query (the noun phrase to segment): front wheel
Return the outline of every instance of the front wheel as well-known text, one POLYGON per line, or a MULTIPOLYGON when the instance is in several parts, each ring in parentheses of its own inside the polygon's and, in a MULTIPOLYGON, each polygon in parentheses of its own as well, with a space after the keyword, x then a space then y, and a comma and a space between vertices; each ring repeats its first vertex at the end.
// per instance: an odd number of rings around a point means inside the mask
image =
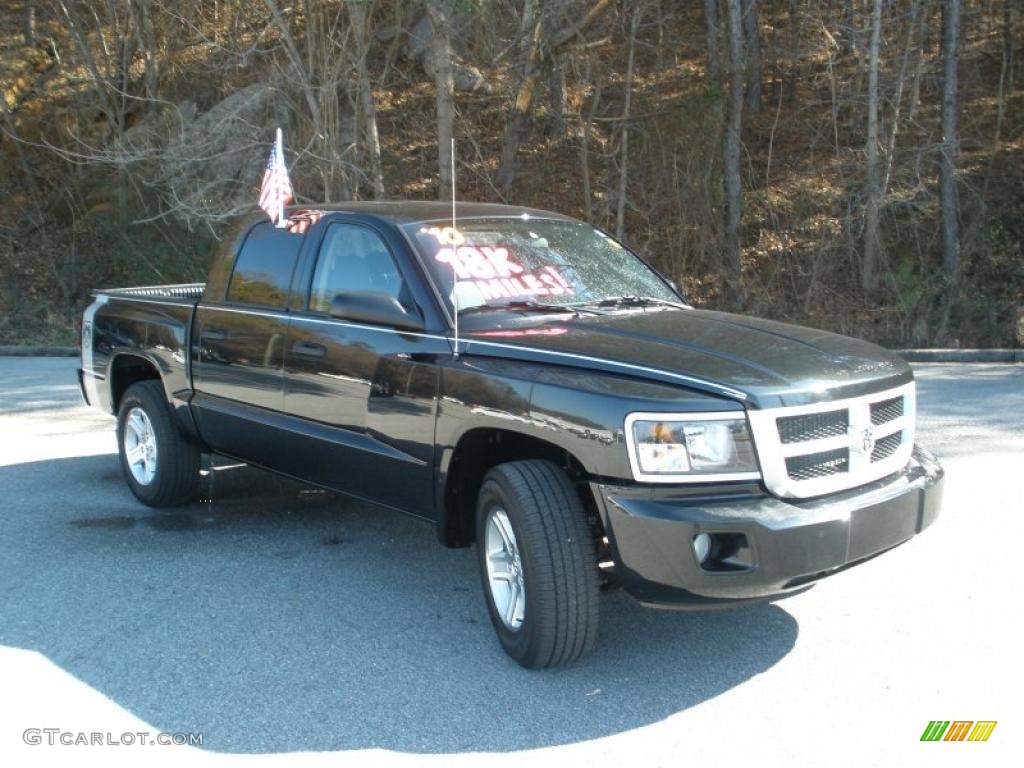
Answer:
POLYGON ((200 452, 198 447, 188 442, 173 421, 171 410, 159 380, 145 380, 130 386, 123 396, 119 407, 117 428, 119 455, 123 474, 134 495, 145 504, 154 507, 171 506, 184 503, 192 499, 199 484, 200 452))
POLYGON ((476 519, 478 560, 488 609, 498 638, 506 653, 526 668, 554 667, 577 660, 592 650, 597 637, 599 582, 595 550, 582 502, 566 474, 556 464, 541 459, 504 463, 492 469, 485 477, 478 496, 476 519))

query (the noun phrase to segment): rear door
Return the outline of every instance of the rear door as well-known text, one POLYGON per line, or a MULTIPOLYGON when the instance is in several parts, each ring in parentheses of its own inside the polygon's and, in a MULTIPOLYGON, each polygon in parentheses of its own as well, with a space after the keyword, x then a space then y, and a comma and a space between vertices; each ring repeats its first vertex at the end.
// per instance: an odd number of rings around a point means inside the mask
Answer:
POLYGON ((332 319, 328 313, 334 295, 350 291, 377 291, 392 296, 412 312, 422 312, 422 277, 413 267, 398 241, 390 238, 388 232, 367 222, 335 221, 328 224, 303 290, 303 300, 294 313, 285 358, 285 412, 296 419, 303 438, 293 446, 291 474, 354 495, 428 517, 434 512, 432 484, 435 406, 438 383, 438 356, 449 352, 447 340, 437 334, 404 332, 390 327, 332 319))
POLYGON ((255 463, 273 466, 276 451, 273 430, 265 428, 273 413, 280 414, 283 407, 284 354, 289 324, 288 299, 291 282, 304 236, 273 227, 268 221, 254 226, 245 238, 237 255, 230 275, 215 296, 205 296, 196 311, 194 337, 197 348, 194 353, 193 380, 196 394, 193 401, 203 438, 217 450, 255 463))

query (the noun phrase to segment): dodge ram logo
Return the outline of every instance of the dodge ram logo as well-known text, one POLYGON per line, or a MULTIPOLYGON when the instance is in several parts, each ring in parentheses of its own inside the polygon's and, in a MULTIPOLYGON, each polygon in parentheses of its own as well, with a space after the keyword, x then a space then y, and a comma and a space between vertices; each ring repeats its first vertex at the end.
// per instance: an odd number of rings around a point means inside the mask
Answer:
POLYGON ((876 442, 872 425, 862 428, 850 428, 851 444, 851 449, 858 453, 868 455, 873 452, 876 442))

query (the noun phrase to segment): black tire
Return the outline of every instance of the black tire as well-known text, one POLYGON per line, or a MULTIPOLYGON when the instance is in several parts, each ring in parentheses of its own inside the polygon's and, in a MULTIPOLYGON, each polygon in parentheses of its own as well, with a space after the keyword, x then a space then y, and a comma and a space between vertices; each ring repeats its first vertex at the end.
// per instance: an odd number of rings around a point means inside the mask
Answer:
POLYGON ((157 380, 146 380, 131 385, 122 397, 118 411, 117 432, 120 464, 127 483, 134 494, 142 503, 154 507, 174 506, 188 502, 195 496, 199 484, 200 451, 197 446, 187 441, 175 423, 161 383, 157 380), (133 473, 126 455, 126 425, 130 414, 136 409, 142 410, 152 428, 155 459, 152 478, 146 482, 140 482, 133 473))
POLYGON ((548 668, 573 662, 590 652, 596 643, 598 624, 599 575, 594 544, 582 502, 565 472, 552 462, 543 460, 525 460, 501 464, 489 471, 483 481, 477 500, 476 521, 478 561, 486 604, 500 643, 509 655, 525 668, 548 668), (487 532, 488 518, 499 510, 505 510, 519 551, 525 591, 525 610, 518 627, 512 628, 503 619, 496 605, 488 573, 487 532))

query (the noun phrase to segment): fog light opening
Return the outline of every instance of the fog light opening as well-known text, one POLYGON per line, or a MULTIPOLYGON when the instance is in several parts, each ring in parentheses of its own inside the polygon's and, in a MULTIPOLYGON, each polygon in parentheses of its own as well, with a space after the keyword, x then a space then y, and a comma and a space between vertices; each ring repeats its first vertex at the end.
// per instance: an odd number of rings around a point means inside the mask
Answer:
POLYGON ((698 564, 704 564, 711 552, 712 544, 712 539, 710 535, 706 533, 701 533, 693 536, 693 550, 698 564))
POLYGON ((736 532, 714 532, 694 534, 692 545, 700 569, 711 572, 736 572, 750 570, 755 566, 753 552, 745 534, 736 532))

